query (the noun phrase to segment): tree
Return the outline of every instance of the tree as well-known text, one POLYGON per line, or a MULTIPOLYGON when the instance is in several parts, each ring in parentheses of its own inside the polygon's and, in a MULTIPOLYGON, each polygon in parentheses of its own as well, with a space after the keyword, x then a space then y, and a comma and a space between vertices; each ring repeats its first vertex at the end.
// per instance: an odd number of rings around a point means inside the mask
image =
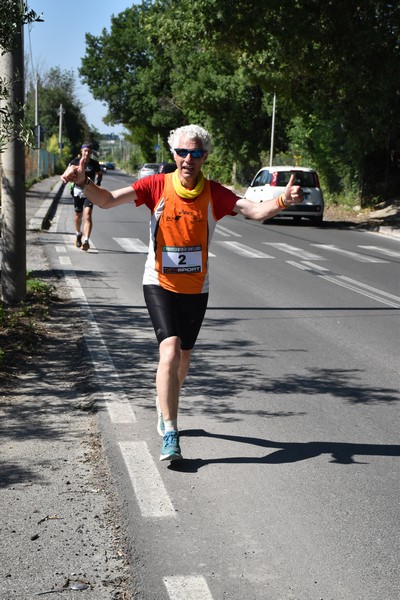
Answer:
POLYGON ((87 140, 90 135, 90 129, 83 113, 82 103, 77 98, 75 89, 76 83, 73 71, 63 70, 59 67, 54 67, 38 76, 35 83, 31 77, 26 96, 26 119, 32 130, 35 123, 35 85, 37 85, 38 111, 40 124, 44 128, 46 139, 59 134, 59 110, 61 104, 64 112, 63 121, 65 142, 71 146, 74 154, 78 152, 82 142, 87 140))
MULTIPOLYGON (((40 22, 42 19, 32 10, 28 9, 27 3, 13 0, 2 0, 0 19, 1 24, 0 33, 0 55, 13 52, 16 48, 19 33, 23 25, 32 22, 40 22)), ((21 111, 22 107, 12 107, 9 102, 10 83, 1 72, 0 74, 0 153, 4 150, 8 140, 16 136, 22 140, 26 141, 29 136, 29 132, 24 126, 23 120, 19 119, 17 124, 19 128, 15 129, 16 122, 14 116, 14 110, 21 111)))
POLYGON ((6 1, 3 9, 9 9, 9 14, 1 20, 6 23, 0 38, 0 43, 3 50, 1 54, 0 69, 1 109, 0 150, 3 151, 1 168, 2 212, 2 255, 1 276, 2 299, 5 304, 16 304, 25 298, 26 292, 26 242, 25 219, 25 182, 23 110, 24 87, 23 50, 23 23, 36 17, 34 13, 27 13, 26 6, 19 2, 6 1))
POLYGON ((279 111, 275 135, 278 151, 299 153, 321 170, 328 191, 373 194, 376 190, 389 192, 399 151, 400 127, 399 109, 400 99, 400 6, 398 2, 379 0, 249 0, 155 0, 131 8, 112 20, 111 33, 104 31, 100 38, 87 35, 87 54, 82 62, 81 74, 95 96, 108 103, 110 119, 123 123, 131 132, 136 142, 151 149, 156 131, 165 136, 168 130, 193 119, 211 128, 217 151, 209 163, 220 173, 228 171, 234 162, 239 162, 243 169, 251 167, 266 154, 270 137, 270 117, 273 93, 277 94, 279 111), (371 163, 375 157, 382 166, 369 176, 371 163))
POLYGON ((86 54, 82 61, 80 72, 83 82, 87 84, 94 97, 107 103, 108 108, 107 123, 122 123, 127 130, 131 132, 131 141, 141 146, 143 153, 149 160, 155 158, 154 147, 159 133, 165 138, 171 128, 182 122, 182 110, 171 100, 169 76, 172 66, 169 57, 160 45, 152 46, 143 29, 143 21, 152 8, 149 3, 143 3, 140 7, 135 5, 115 17, 112 17, 110 34, 104 29, 100 37, 86 34, 86 54))

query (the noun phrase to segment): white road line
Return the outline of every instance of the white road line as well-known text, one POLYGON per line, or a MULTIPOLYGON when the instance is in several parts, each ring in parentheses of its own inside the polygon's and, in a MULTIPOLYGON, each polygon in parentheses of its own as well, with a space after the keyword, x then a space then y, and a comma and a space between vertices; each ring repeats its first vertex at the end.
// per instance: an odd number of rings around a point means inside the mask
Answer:
POLYGON ((342 280, 346 278, 335 277, 326 275, 317 275, 320 277, 330 282, 365 296, 370 298, 374 300, 395 308, 400 308, 400 297, 398 303, 387 300, 383 297, 379 295, 386 296, 386 293, 378 291, 378 294, 375 294, 362 289, 363 285, 355 281, 353 285, 342 280))
POLYGON ((216 233, 226 237, 227 236, 242 237, 242 235, 227 228, 219 224, 217 224, 215 229, 216 233))
POLYGON ((365 246, 359 245, 358 247, 363 249, 372 250, 383 253, 384 254, 391 257, 399 258, 400 256, 400 252, 388 249, 375 246, 365 246))
POLYGON ((327 259, 316 254, 312 253, 300 248, 284 243, 275 243, 263 242, 264 245, 272 246, 273 247, 284 252, 295 255, 299 260, 327 260, 327 259))
POLYGON ((127 441, 118 443, 129 475, 142 516, 152 518, 157 518, 176 517, 176 512, 170 499, 160 475, 149 450, 145 442, 131 442, 127 441))
POLYGON ((400 297, 394 295, 379 289, 357 281, 347 277, 348 276, 338 276, 339 278, 368 290, 376 293, 383 296, 394 300, 400 302, 400 297))
POLYGON ((170 600, 213 600, 206 581, 203 576, 172 576, 168 577, 164 577, 163 580, 168 593, 170 600))
MULTIPOLYGON (((394 295, 349 278, 345 276, 321 275, 317 275, 326 280, 368 297, 393 307, 396 308, 400 308, 400 297, 394 295), (389 299, 386 302, 385 298, 389 299)), ((324 268, 319 265, 314 265, 305 261, 301 263, 298 263, 294 261, 285 261, 289 264, 304 271, 317 271, 321 272, 325 271, 329 273, 329 269, 324 268)))
POLYGON ((65 245, 56 245, 55 248, 56 252, 60 254, 63 254, 67 252, 65 245))
POLYGON ((217 241, 216 243, 224 246, 230 248, 234 252, 244 257, 257 258, 276 258, 272 256, 258 250, 253 249, 243 244, 237 242, 229 241, 217 241))
POLYGON ((126 252, 131 253, 138 253, 143 254, 148 252, 148 245, 143 243, 140 239, 136 238, 113 238, 113 240, 123 248, 126 252))
POLYGON ((302 263, 298 263, 294 261, 286 261, 287 263, 295 267, 305 271, 311 271, 314 269, 308 265, 302 263))
POLYGON ((73 264, 68 256, 60 256, 59 259, 61 265, 66 266, 70 266, 73 264))
POLYGON ((330 270, 318 264, 315 264, 311 262, 307 261, 302 261, 303 264, 307 266, 311 267, 312 270, 315 270, 323 272, 329 272, 330 270))
POLYGON ((87 302, 86 297, 77 277, 74 275, 65 275, 64 278, 72 298, 80 302, 83 310, 86 314, 86 319, 88 327, 85 333, 85 339, 96 373, 98 379, 102 389, 102 394, 106 402, 106 406, 110 419, 113 423, 130 424, 136 422, 136 416, 120 382, 119 377, 102 337, 100 331, 87 302))
POLYGON ((288 265, 289 264, 302 270, 309 271, 330 272, 329 269, 326 268, 319 265, 314 264, 308 261, 303 261, 299 263, 295 261, 286 261, 288 265))
POLYGON ((334 245, 314 244, 310 245, 326 250, 335 252, 349 256, 360 262, 379 263, 386 263, 386 260, 376 258, 361 254, 356 252, 345 250, 334 245))

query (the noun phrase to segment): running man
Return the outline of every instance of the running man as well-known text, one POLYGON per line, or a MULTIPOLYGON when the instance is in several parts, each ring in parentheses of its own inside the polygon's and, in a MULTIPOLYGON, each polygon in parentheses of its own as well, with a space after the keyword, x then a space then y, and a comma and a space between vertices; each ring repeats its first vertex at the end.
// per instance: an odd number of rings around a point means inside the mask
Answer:
POLYGON ((208 267, 208 249, 217 222, 225 216, 240 214, 247 218, 261 221, 271 218, 289 205, 301 203, 303 199, 302 188, 293 184, 294 180, 292 176, 283 194, 276 199, 257 204, 239 197, 220 184, 203 176, 201 169, 211 149, 211 135, 199 125, 187 125, 171 131, 168 141, 177 168, 173 173, 152 175, 135 182, 131 185, 111 192, 95 185, 85 173, 85 164, 82 158, 78 166, 69 166, 62 176, 63 182, 74 182, 84 191, 90 202, 102 208, 111 208, 122 204, 134 202, 138 206, 144 204, 150 209, 150 241, 143 279, 144 298, 155 332, 159 346, 159 359, 156 377, 157 429, 163 438, 160 460, 172 461, 182 459, 178 426, 178 412, 180 391, 188 372, 192 351, 197 339, 207 307, 209 286, 208 267))

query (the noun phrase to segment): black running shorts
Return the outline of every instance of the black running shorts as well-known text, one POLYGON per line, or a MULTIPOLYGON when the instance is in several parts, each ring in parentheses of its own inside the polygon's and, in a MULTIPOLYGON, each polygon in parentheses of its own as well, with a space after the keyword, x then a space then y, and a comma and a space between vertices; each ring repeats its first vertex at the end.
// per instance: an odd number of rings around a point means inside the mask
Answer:
POLYGON ((91 203, 85 196, 79 197, 81 196, 74 196, 74 209, 76 213, 82 213, 84 208, 91 208, 93 207, 93 203, 91 203))
POLYGON ((208 298, 208 293, 196 294, 183 294, 172 292, 156 285, 144 285, 143 288, 146 305, 159 343, 168 337, 175 336, 179 337, 181 341, 181 349, 185 350, 189 350, 193 348, 195 344, 203 321, 207 306, 208 298))

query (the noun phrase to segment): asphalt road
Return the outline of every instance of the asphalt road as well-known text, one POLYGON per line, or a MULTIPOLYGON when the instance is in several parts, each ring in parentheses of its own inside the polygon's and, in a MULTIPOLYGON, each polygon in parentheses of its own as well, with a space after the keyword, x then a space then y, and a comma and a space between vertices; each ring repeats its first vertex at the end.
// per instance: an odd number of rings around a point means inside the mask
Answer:
MULTIPOLYGON (((86 337, 103 394, 98 416, 105 448, 123 508, 123 519, 131 541, 131 558, 137 577, 137 596, 144 600, 373 600, 394 600, 399 597, 398 561, 399 551, 399 443, 398 410, 400 382, 398 362, 400 290, 398 265, 400 258, 400 241, 372 233, 278 222, 266 225, 229 217, 219 223, 211 248, 211 290, 209 307, 182 398, 179 421, 184 461, 170 466, 158 461, 161 438, 156 434, 154 378, 158 352, 143 300, 141 282, 148 238, 148 211, 129 204, 110 211, 94 210, 93 248, 86 254, 73 246, 72 208, 67 189, 59 204, 47 250, 54 265, 63 272, 72 294, 86 311, 88 323, 86 337)), ((119 172, 107 173, 102 183, 111 190, 131 181, 119 172)))

